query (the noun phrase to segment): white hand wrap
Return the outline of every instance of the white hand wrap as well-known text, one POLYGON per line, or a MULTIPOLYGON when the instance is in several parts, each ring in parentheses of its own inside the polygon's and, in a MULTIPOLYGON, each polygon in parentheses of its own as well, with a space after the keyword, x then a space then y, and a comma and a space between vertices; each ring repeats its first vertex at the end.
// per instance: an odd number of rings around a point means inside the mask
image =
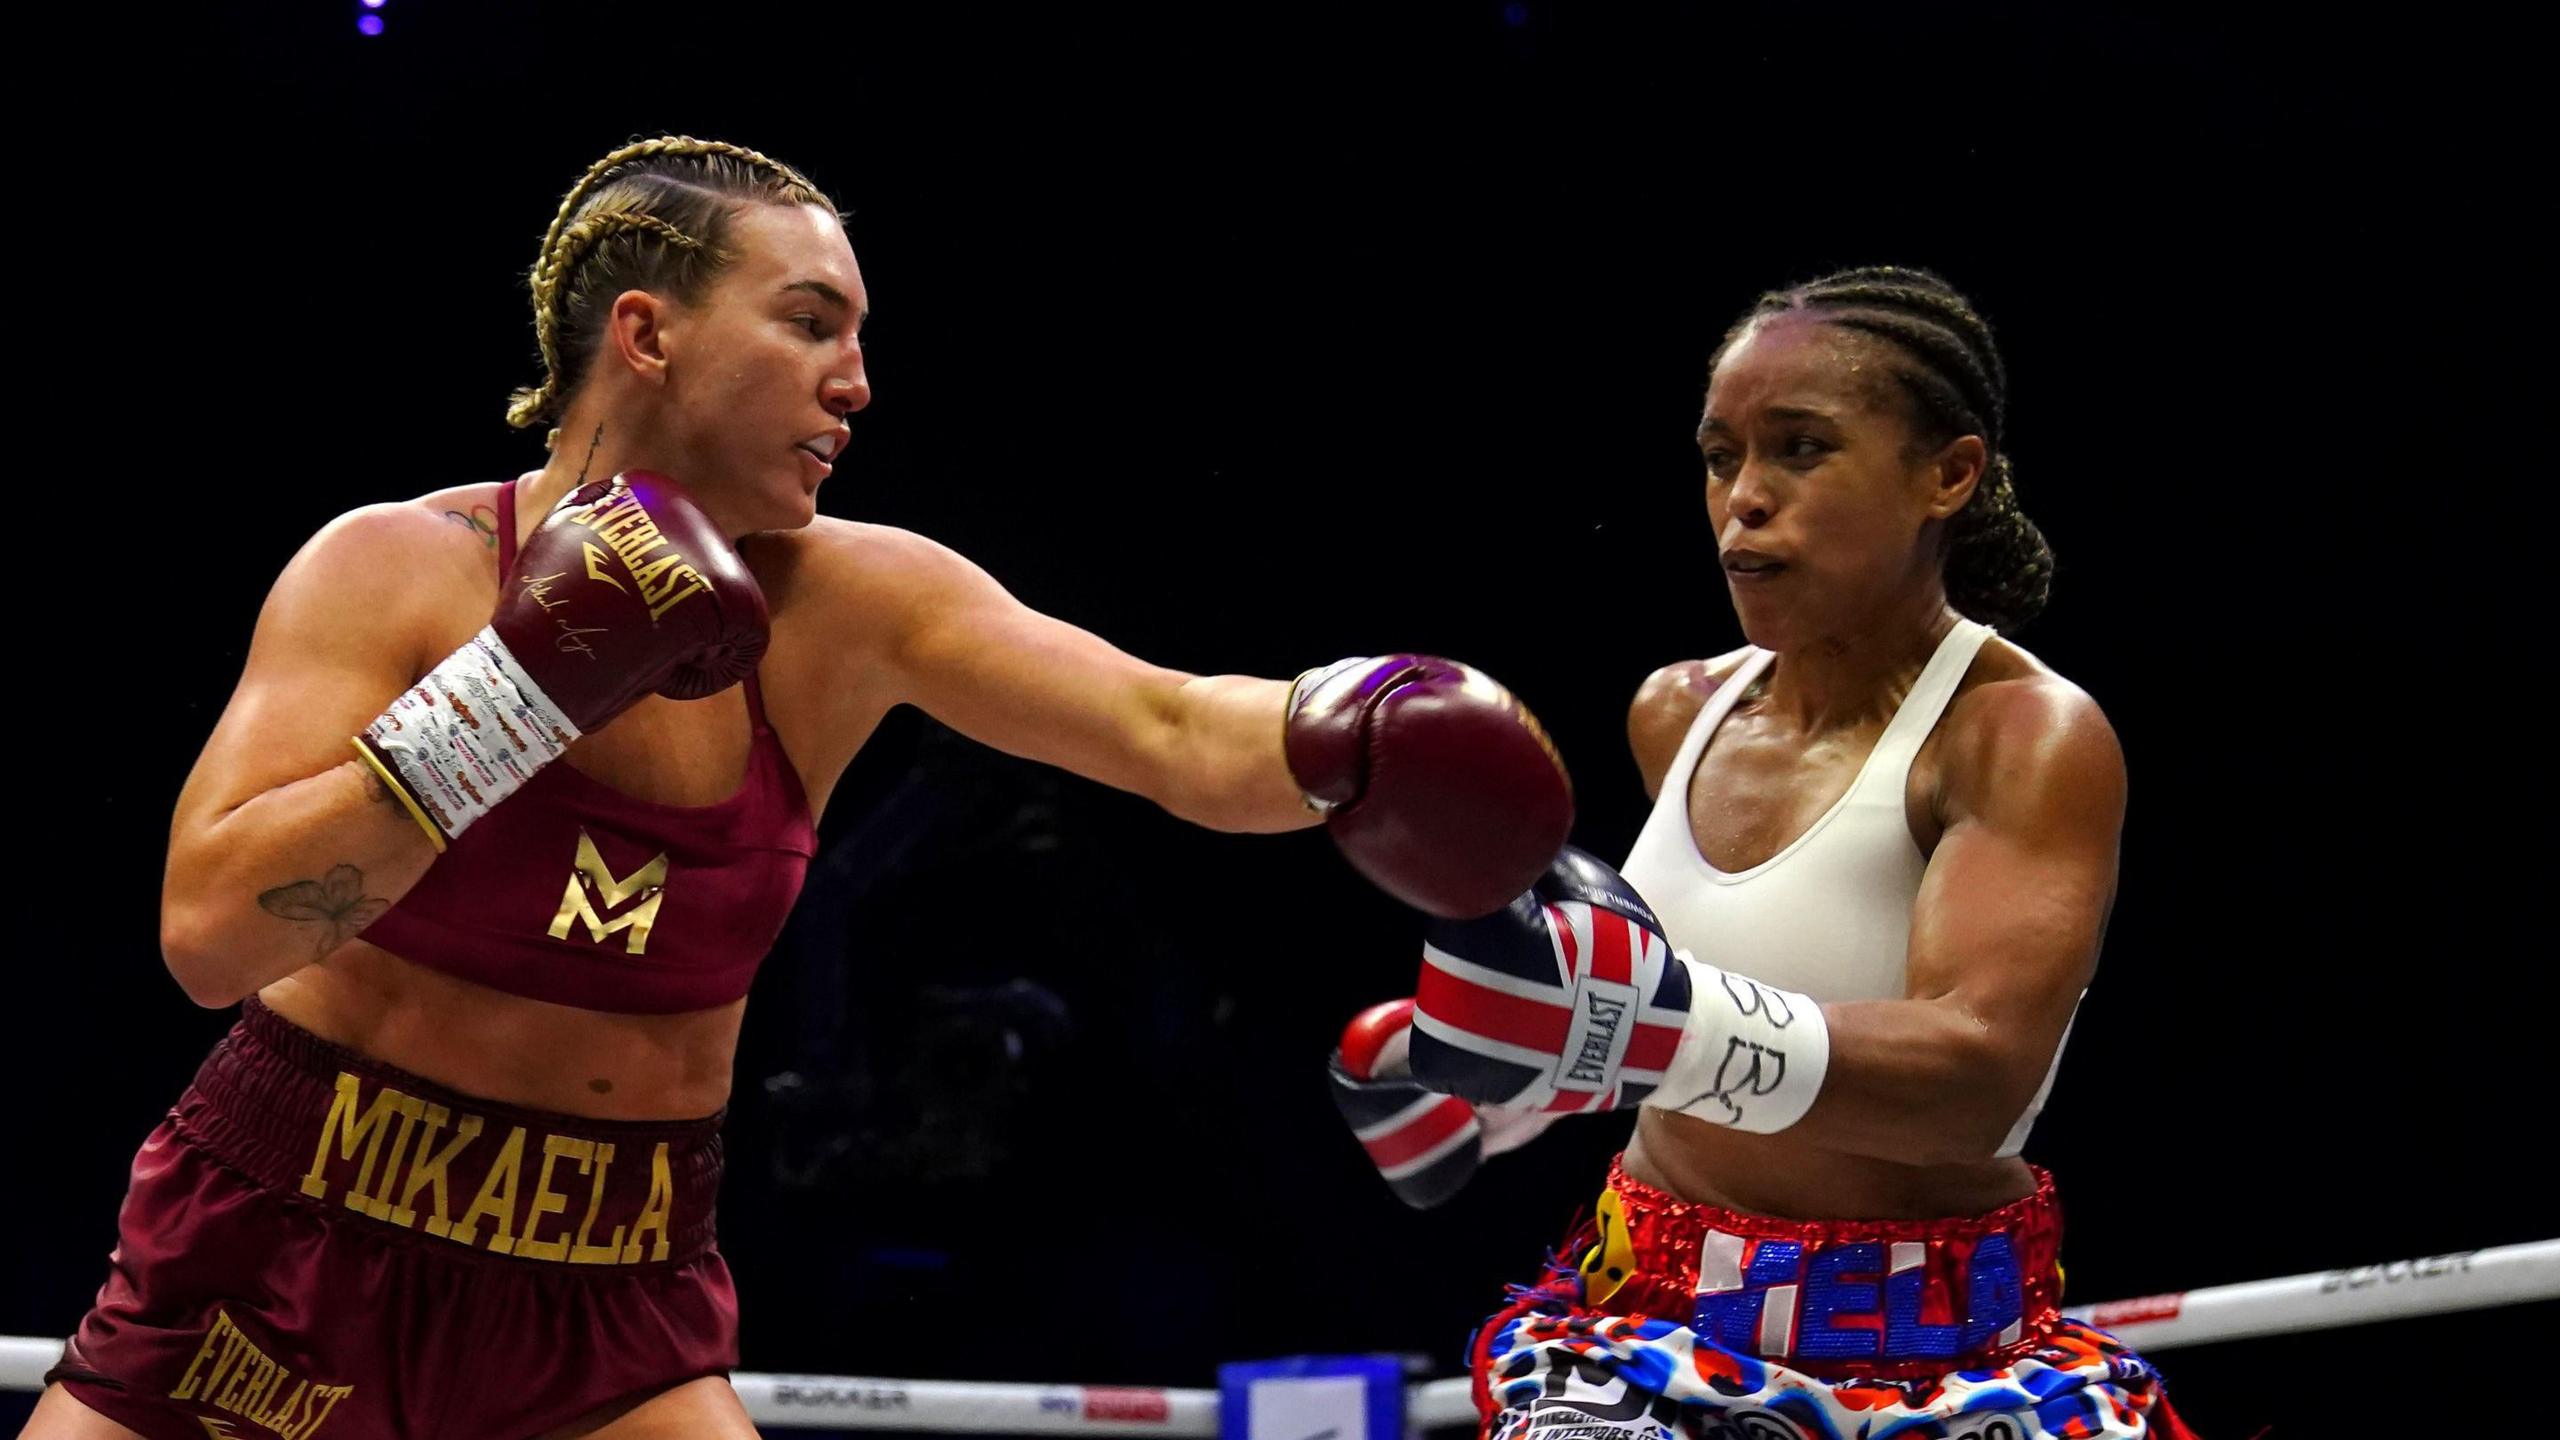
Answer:
POLYGON ((522 786, 533 773, 563 754, 580 733, 515 660, 492 628, 485 628, 408 689, 356 739, 357 751, 377 767, 441 850, 443 840, 455 837, 522 786))
POLYGON ((1660 1082, 1641 1103, 1755 1134, 1776 1133, 1798 1122, 1814 1103, 1828 1066, 1828 1027, 1818 1002, 1807 996, 1775 988, 1702 962, 1682 951, 1672 957, 1690 970, 1691 998, 1679 1045, 1660 1082))

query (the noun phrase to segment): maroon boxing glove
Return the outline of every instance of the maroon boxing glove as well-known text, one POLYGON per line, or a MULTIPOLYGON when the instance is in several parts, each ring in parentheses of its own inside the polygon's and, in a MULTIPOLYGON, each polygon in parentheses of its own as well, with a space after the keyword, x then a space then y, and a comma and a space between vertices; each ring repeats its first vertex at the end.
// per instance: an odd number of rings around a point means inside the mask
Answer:
POLYGON ((492 623, 403 693, 355 742, 357 750, 407 806, 439 850, 583 734, 601 727, 650 692, 684 700, 716 694, 752 672, 767 643, 767 610, 760 589, 726 537, 672 480, 633 470, 574 490, 529 535, 502 587, 492 623))
POLYGON ((672 480, 649 472, 631 471, 580 488, 564 498, 526 540, 507 578, 490 628, 580 733, 598 729, 648 692, 685 700, 713 695, 751 674, 767 643, 768 616, 761 590, 727 538, 672 480))
POLYGON ((1573 815, 1571 788, 1563 763, 1533 715, 1493 679, 1456 661, 1411 654, 1346 660, 1302 676, 1292 690, 1285 733, 1286 763, 1312 806, 1324 812, 1328 829, 1354 867, 1397 899, 1436 916, 1461 920, 1498 911, 1544 872, 1568 836, 1573 815))

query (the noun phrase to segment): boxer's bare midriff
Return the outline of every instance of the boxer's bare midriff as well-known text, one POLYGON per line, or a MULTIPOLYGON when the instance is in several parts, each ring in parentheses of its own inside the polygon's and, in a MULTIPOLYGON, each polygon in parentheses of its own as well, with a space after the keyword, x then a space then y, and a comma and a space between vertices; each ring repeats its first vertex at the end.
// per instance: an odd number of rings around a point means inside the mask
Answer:
POLYGON ((1924 1219, 1979 1214, 2033 1193, 2033 1173, 2023 1161, 2013 1158, 1958 1165, 1918 1166, 1814 1147, 1785 1135, 1759 1135, 1726 1129, 1674 1113, 1643 1108, 1624 1162, 1629 1176, 1683 1198, 1754 1214, 1794 1219, 1924 1219))
POLYGON ((259 997, 283 1018, 326 1039, 474 1098, 568 1115, 615 1120, 677 1120, 708 1116, 726 1104, 745 1001, 674 1015, 612 1014, 511 995, 434 971, 356 939, 324 961, 267 986, 259 997))

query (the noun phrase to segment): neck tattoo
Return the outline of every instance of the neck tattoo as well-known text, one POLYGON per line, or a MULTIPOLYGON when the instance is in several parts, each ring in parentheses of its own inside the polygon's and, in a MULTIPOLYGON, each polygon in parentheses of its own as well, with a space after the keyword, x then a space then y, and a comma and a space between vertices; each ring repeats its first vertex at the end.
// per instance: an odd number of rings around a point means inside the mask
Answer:
POLYGON ((589 448, 578 477, 571 487, 573 491, 585 483, 596 452, 600 445, 603 429, 600 421, 592 434, 589 448))

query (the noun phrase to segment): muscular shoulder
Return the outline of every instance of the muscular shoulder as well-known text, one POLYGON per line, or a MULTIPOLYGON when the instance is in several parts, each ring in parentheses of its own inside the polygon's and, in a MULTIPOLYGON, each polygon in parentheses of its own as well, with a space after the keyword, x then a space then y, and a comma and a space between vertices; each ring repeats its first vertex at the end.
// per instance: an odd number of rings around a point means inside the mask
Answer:
POLYGON ((759 533, 741 542, 741 552, 756 574, 778 619, 792 609, 841 612, 849 607, 875 614, 902 612, 930 599, 935 590, 958 583, 977 569, 952 549, 911 531, 821 516, 799 530, 759 533))
POLYGON ((343 565, 383 565, 385 579, 411 583, 477 579, 494 584, 494 558, 499 546, 496 505, 498 485, 487 483, 442 488, 409 499, 368 504, 340 514, 316 532, 297 560, 316 559, 343 565))
POLYGON ((435 490, 409 499, 366 504, 340 514, 316 532, 313 543, 353 549, 396 547, 414 554, 452 554, 464 556, 496 550, 496 484, 476 484, 435 490))
POLYGON ((494 582, 493 543, 473 527, 446 519, 433 502, 422 499, 371 504, 342 513, 317 530, 287 566, 276 587, 279 594, 318 590, 339 604, 365 604, 364 613, 375 621, 418 613, 463 596, 483 605, 494 582))
POLYGON ((1648 794, 1655 794, 1686 733, 1707 701, 1750 653, 1747 646, 1714 658, 1679 661, 1656 670, 1640 685, 1630 709, 1628 724, 1629 743, 1648 794))
POLYGON ((952 549, 926 537, 894 527, 820 517, 798 531, 758 533, 742 542, 740 550, 764 588, 777 630, 824 627, 835 653, 875 646, 900 646, 939 616, 955 613, 971 598, 998 588, 983 571, 952 549))
POLYGON ((2086 691, 2013 644, 1991 641, 1950 706, 1935 735, 1941 816, 1950 820, 1967 815, 2073 814, 2112 827, 2121 822, 2126 786, 2125 761, 2119 739, 2099 705, 2086 691))
POLYGON ((483 552, 494 556, 499 544, 497 504, 500 485, 494 481, 439 488, 398 504, 428 518, 477 544, 483 552))

